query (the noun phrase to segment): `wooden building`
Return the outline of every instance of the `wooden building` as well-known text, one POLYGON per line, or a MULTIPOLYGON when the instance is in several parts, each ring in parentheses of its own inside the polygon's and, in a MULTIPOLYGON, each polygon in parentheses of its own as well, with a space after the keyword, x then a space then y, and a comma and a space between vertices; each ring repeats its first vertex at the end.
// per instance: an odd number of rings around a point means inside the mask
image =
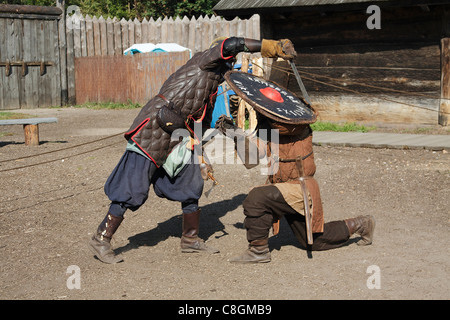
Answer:
MULTIPOLYGON (((450 114, 450 39, 450 1, 390 0, 375 1, 361 0, 264 0, 258 1, 238 0, 222 0, 213 8, 216 13, 230 20, 236 16, 244 18, 254 14, 260 14, 261 38, 272 39, 291 38, 298 53, 296 63, 312 101, 323 121, 355 121, 361 123, 386 124, 447 125, 450 114)), ((267 77, 301 96, 301 92, 287 62, 274 60, 267 77)))
POLYGON ((27 108, 46 107, 61 105, 65 90, 65 58, 65 51, 61 51, 62 45, 59 33, 63 29, 60 24, 62 11, 60 8, 47 6, 17 5, 0 4, 0 110, 27 108))

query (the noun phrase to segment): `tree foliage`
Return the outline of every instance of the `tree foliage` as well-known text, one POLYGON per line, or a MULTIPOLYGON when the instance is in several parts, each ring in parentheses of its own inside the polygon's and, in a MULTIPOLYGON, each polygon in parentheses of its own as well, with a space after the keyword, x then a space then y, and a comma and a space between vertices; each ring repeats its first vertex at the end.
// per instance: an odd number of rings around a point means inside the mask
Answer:
MULTIPOLYGON (((198 18, 201 15, 209 15, 213 14, 212 9, 219 0, 136 0, 65 0, 65 5, 67 9, 71 4, 79 7, 83 15, 88 14, 92 16, 115 17, 119 18, 132 19, 137 18, 141 21, 144 17, 148 19, 152 16, 154 19, 166 17, 186 16, 190 18, 194 16, 198 18)), ((0 4, 13 4, 36 5, 56 6, 56 0, 0 0, 0 4)))

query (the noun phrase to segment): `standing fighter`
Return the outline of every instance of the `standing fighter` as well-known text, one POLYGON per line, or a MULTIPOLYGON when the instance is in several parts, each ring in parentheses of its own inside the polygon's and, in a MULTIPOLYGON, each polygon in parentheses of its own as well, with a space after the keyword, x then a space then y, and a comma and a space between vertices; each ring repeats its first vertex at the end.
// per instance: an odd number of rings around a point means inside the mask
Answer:
POLYGON ((151 183, 157 196, 181 203, 183 221, 182 225, 181 248, 183 252, 194 252, 205 251, 214 253, 219 251, 207 246, 202 239, 198 237, 200 213, 198 201, 202 194, 204 182, 202 178, 208 175, 201 172, 199 161, 194 160, 194 145, 199 143, 199 138, 193 133, 194 123, 202 124, 205 130, 210 124, 218 86, 223 80, 223 75, 233 68, 236 55, 240 52, 260 52, 263 57, 279 57, 291 59, 296 53, 290 40, 258 40, 234 37, 224 39, 216 39, 209 49, 193 56, 190 60, 167 79, 161 88, 158 95, 152 98, 142 109, 125 135, 128 142, 126 150, 119 162, 107 180, 104 189, 111 202, 108 212, 90 241, 89 246, 98 259, 106 263, 116 263, 123 260, 120 255, 115 255, 110 242, 112 237, 124 219, 124 215, 127 209, 135 211, 147 200, 151 183), (177 129, 186 129, 192 134, 181 142, 177 139, 171 139, 171 134, 177 129))
POLYGON ((259 131, 266 128, 266 139, 258 138, 255 134, 247 135, 242 130, 235 127, 231 119, 222 116, 216 124, 216 128, 233 139, 236 143, 238 154, 247 168, 257 165, 258 161, 251 163, 251 159, 260 159, 267 155, 271 170, 268 180, 269 184, 254 187, 243 202, 243 209, 245 217, 244 224, 247 231, 248 249, 241 255, 231 259, 232 263, 259 263, 272 261, 268 243, 269 233, 271 228, 277 233, 280 218, 284 216, 302 246, 310 251, 326 250, 343 246, 354 233, 362 237, 358 244, 365 245, 372 244, 375 222, 373 216, 359 216, 354 218, 324 223, 322 203, 318 184, 314 177, 316 169, 312 144, 312 131, 310 124, 316 121, 317 115, 313 108, 286 90, 269 81, 253 76, 231 71, 224 76, 236 93, 253 106, 257 113, 259 131))

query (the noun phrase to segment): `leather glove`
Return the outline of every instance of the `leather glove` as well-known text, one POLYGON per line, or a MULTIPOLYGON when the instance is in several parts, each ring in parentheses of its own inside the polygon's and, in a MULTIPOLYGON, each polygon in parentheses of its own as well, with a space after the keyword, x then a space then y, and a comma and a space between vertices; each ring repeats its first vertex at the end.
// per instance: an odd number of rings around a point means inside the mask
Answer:
POLYGON ((271 40, 263 39, 261 46, 261 53, 262 57, 271 58, 275 58, 280 57, 286 60, 290 60, 294 59, 297 55, 296 51, 295 51, 293 43, 289 39, 275 40, 271 40))
POLYGON ((233 139, 235 143, 239 140, 245 139, 247 137, 244 131, 240 128, 236 126, 231 118, 224 115, 221 115, 218 119, 215 124, 215 128, 217 129, 223 134, 229 138, 233 139))
POLYGON ((226 130, 235 130, 237 127, 231 118, 224 115, 221 115, 218 119, 215 124, 215 128, 219 130, 222 134, 226 135, 226 130))

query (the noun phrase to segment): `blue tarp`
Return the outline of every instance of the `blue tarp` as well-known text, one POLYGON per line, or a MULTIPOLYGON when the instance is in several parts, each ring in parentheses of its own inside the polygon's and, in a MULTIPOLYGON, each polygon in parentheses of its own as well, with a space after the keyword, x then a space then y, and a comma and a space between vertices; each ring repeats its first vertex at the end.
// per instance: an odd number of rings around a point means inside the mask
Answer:
MULTIPOLYGON (((232 118, 231 114, 230 113, 230 103, 229 96, 234 94, 236 93, 232 90, 228 90, 226 93, 222 94, 223 90, 223 86, 221 85, 218 89, 218 94, 214 108, 212 116, 211 128, 213 128, 215 124, 215 123, 221 115, 228 115, 232 118), (225 99, 227 99, 227 103, 225 103, 225 99), (227 107, 228 105, 228 109, 227 111, 227 107)), ((241 64, 235 64, 233 69, 237 69, 240 70, 241 66, 241 64)), ((252 73, 251 67, 250 63, 248 73, 252 73)))

